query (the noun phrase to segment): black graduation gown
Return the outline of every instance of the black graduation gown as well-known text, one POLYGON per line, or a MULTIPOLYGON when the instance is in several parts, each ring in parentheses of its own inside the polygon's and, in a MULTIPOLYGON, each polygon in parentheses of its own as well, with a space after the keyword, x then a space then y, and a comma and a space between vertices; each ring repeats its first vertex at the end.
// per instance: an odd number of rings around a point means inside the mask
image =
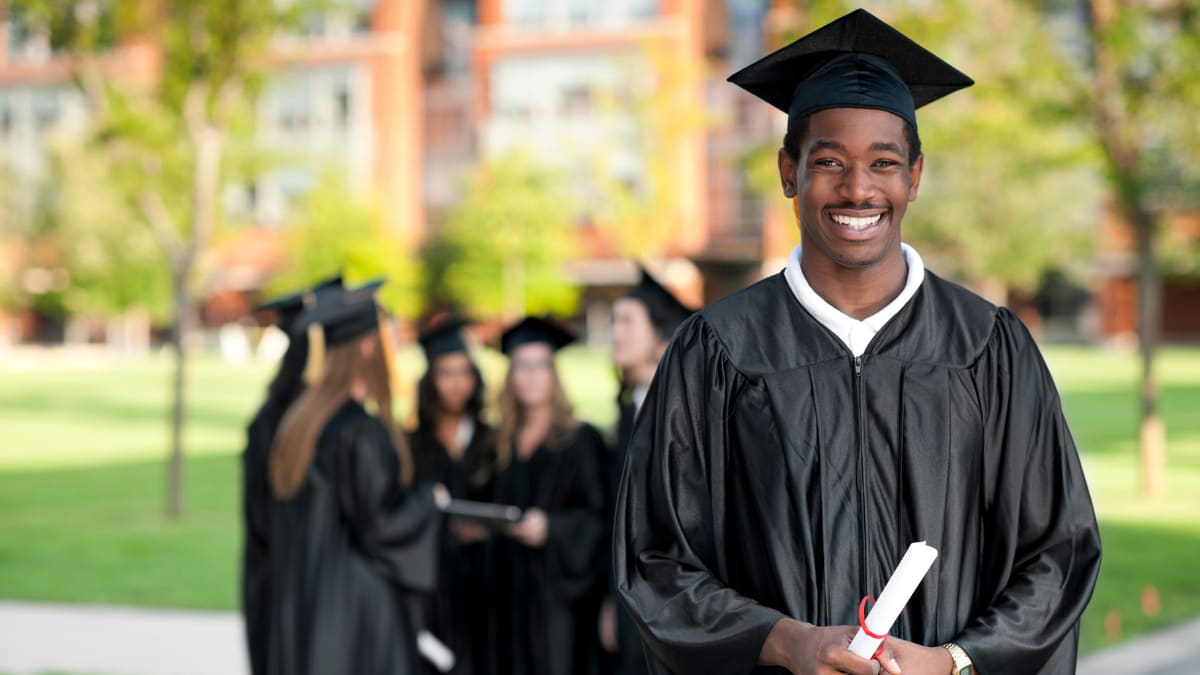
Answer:
MULTIPOLYGON (((616 598, 615 587, 611 585, 611 574, 609 574, 610 584, 610 598, 615 604, 614 608, 616 625, 617 651, 613 659, 613 672, 617 675, 639 675, 648 672, 644 652, 636 625, 626 610, 616 598)), ((622 469, 626 463, 636 417, 638 411, 632 399, 631 391, 623 388, 618 400, 619 413, 616 442, 613 455, 612 500, 615 510, 615 495, 622 469)), ((606 560, 611 560, 613 551, 610 546, 606 560)), ((610 512, 609 520, 610 524, 613 517, 610 512)))
POLYGON ((522 461, 515 456, 495 477, 495 501, 527 508, 538 507, 547 513, 548 535, 544 547, 532 549, 504 535, 495 539, 495 551, 497 603, 493 623, 496 636, 494 671, 500 675, 568 675, 588 669, 587 656, 578 638, 583 629, 595 633, 596 625, 584 626, 580 619, 590 608, 601 564, 600 546, 604 531, 604 479, 596 462, 604 446, 598 431, 582 422, 569 446, 554 451, 540 446, 528 460, 522 461))
POLYGON ((1100 544, 1092 504, 1054 384, 1030 335, 1015 316, 928 272, 919 292, 879 333, 859 360, 799 305, 779 273, 689 318, 672 340, 638 420, 621 487, 615 525, 617 590, 639 624, 655 672, 745 673, 752 670, 769 630, 784 615, 821 625, 854 625, 861 596, 878 594, 911 541, 926 540, 940 555, 891 633, 927 646, 956 641, 986 675, 1074 673, 1079 618, 1091 595, 1099 566, 1100 544))
POLYGON ((266 673, 266 644, 269 622, 269 597, 271 581, 268 559, 269 547, 268 530, 269 510, 272 497, 268 477, 268 459, 277 429, 293 397, 284 399, 276 395, 269 395, 252 420, 247 431, 247 445, 242 456, 242 512, 244 529, 241 580, 241 599, 251 674, 258 675, 266 673))
MULTIPOLYGON (((463 544, 443 525, 439 538, 439 585, 435 594, 422 603, 424 625, 456 655, 455 666, 450 672, 460 675, 482 672, 490 657, 488 637, 490 588, 494 582, 487 557, 488 541, 463 544)), ((482 461, 494 444, 494 430, 477 419, 473 435, 458 461, 451 460, 445 447, 431 430, 418 428, 408 436, 413 455, 416 479, 420 482, 438 482, 444 484, 452 497, 480 501, 492 501, 491 479, 477 485, 475 479, 482 461)))
POLYGON ((399 460, 387 429, 358 403, 350 400, 336 412, 319 436, 314 459, 304 485, 293 499, 273 502, 270 515, 271 567, 273 583, 268 671, 275 675, 379 674, 414 673, 420 667, 411 615, 409 592, 429 592, 435 587, 437 539, 440 524, 430 487, 407 490, 401 485, 399 460))

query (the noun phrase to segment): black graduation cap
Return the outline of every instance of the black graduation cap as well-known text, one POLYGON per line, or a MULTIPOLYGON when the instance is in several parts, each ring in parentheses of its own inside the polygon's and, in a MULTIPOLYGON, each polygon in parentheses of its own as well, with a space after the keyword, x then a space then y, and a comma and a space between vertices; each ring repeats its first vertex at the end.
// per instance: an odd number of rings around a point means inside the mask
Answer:
POLYGON ((462 330, 469 322, 458 318, 450 318, 425 331, 418 336, 418 341, 424 351, 428 363, 432 364, 433 360, 440 356, 451 353, 467 351, 467 346, 462 334, 462 330))
POLYGON ((800 119, 820 110, 842 107, 879 109, 894 113, 916 127, 915 109, 974 83, 970 78, 867 11, 858 9, 768 55, 730 76, 728 80, 789 114, 789 121, 800 119))
POLYGON ((319 282, 308 289, 278 297, 259 306, 257 310, 274 310, 276 314, 276 326, 286 333, 293 333, 293 326, 306 307, 310 306, 316 302, 316 296, 331 290, 343 287, 343 278, 339 275, 319 282))
POLYGON ((548 344, 554 352, 575 341, 575 335, 547 319, 527 316, 518 323, 504 331, 501 337, 501 351, 508 356, 516 348, 526 344, 538 342, 548 344))
POLYGON ((375 300, 375 294, 384 282, 382 278, 352 289, 345 288, 333 289, 317 296, 317 302, 302 314, 294 331, 306 330, 311 326, 319 325, 322 329, 325 346, 333 346, 344 343, 367 334, 379 327, 378 306, 375 300))
POLYGON ((680 302, 673 294, 662 285, 643 267, 639 265, 640 281, 626 292, 625 297, 638 300, 646 307, 651 322, 662 337, 669 338, 679 326, 693 311, 680 302))

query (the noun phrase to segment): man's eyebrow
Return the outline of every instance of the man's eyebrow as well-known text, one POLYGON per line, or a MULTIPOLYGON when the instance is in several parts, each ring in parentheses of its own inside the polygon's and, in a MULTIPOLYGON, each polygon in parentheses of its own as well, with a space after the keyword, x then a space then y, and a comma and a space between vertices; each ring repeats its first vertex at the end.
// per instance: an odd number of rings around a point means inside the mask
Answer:
POLYGON ((845 152, 846 150, 845 146, 840 142, 832 140, 816 140, 812 146, 812 150, 832 150, 845 152))
POLYGON ((870 151, 881 152, 891 152, 900 155, 904 154, 899 145, 893 142, 875 142, 870 147, 870 151))
MULTIPOLYGON (((830 150, 846 152, 846 147, 841 143, 835 140, 830 140, 820 139, 813 142, 812 150, 830 150)), ((877 141, 870 146, 870 151, 875 152, 890 152, 899 155, 904 154, 900 146, 893 142, 889 142, 877 141)))

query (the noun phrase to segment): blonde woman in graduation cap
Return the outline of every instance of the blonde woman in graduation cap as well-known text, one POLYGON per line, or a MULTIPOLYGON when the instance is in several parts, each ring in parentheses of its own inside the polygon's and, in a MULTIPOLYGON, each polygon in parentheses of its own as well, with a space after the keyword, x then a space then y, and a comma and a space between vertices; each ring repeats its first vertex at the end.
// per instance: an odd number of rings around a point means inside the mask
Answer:
POLYGON ((503 333, 500 346, 511 362, 501 397, 502 420, 497 443, 498 467, 494 487, 494 500, 524 509, 524 519, 509 527, 496 542, 497 609, 494 624, 497 630, 496 672, 500 675, 586 675, 595 664, 596 618, 588 615, 589 599, 603 562, 600 543, 604 532, 604 478, 598 466, 604 443, 595 428, 574 418, 555 364, 555 352, 575 339, 572 334, 550 321, 529 316, 503 333))

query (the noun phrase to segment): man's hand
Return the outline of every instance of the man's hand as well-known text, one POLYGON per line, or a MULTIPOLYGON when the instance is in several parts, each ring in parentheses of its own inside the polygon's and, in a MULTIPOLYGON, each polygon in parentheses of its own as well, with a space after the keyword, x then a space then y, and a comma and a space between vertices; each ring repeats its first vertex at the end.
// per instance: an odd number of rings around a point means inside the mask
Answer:
POLYGON ((819 627, 814 625, 785 618, 776 623, 770 632, 760 653, 759 661, 760 665, 782 666, 795 675, 831 675, 837 673, 848 673, 852 675, 877 675, 882 672, 891 675, 900 675, 900 668, 888 653, 881 655, 879 660, 864 659, 849 651, 849 645, 858 629, 853 626, 819 627))
POLYGON ((948 651, 941 647, 927 647, 893 637, 889 639, 889 649, 903 670, 905 675, 949 675, 953 668, 953 660, 948 651))

